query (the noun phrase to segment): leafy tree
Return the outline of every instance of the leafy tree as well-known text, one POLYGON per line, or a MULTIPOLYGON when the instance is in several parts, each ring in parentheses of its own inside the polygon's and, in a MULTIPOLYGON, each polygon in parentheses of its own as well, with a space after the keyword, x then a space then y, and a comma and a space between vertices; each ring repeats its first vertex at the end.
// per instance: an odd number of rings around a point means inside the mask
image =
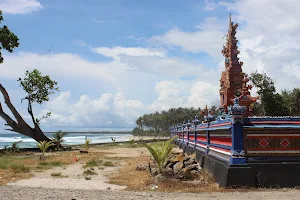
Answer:
MULTIPOLYGON (((39 142, 42 141, 50 141, 50 139, 44 135, 39 125, 41 120, 49 117, 51 113, 47 113, 40 118, 35 118, 33 113, 32 104, 35 103, 41 104, 44 102, 49 100, 49 96, 59 89, 56 86, 58 82, 51 80, 49 76, 42 76, 38 70, 33 70, 32 72, 26 71, 25 78, 23 79, 19 78, 20 85, 27 94, 22 100, 26 100, 28 104, 28 112, 31 117, 34 127, 29 126, 18 112, 11 102, 9 95, 6 90, 0 82, 0 91, 4 97, 4 101, 8 108, 11 112, 15 119, 11 118, 8 114, 5 113, 0 102, 0 117, 6 121, 5 125, 11 127, 5 130, 16 132, 28 136, 39 142)), ((2 63, 4 59, 3 59, 1 51, 2 49, 6 50, 12 54, 14 48, 18 47, 18 37, 11 32, 7 27, 8 26, 3 26, 0 30, 0 63, 2 63)), ((0 24, 3 20, 2 13, 0 10, 0 24)))
POLYGON ((22 100, 22 103, 25 99, 27 102, 27 110, 32 119, 33 127, 28 125, 12 104, 8 94, 4 87, 0 83, 0 90, 2 93, 6 104, 9 109, 12 113, 16 120, 14 120, 5 113, 2 108, 0 103, 0 115, 7 123, 6 125, 11 127, 7 130, 17 132, 32 138, 38 142, 43 141, 51 141, 42 131, 40 127, 40 122, 41 120, 49 117, 52 114, 49 112, 39 118, 35 118, 33 111, 32 104, 34 103, 41 104, 44 102, 49 100, 49 95, 53 93, 58 90, 57 82, 51 80, 49 76, 44 76, 36 69, 31 72, 27 71, 24 79, 19 78, 20 85, 27 94, 22 100))
POLYGON ((299 116, 300 114, 300 90, 299 88, 295 88, 291 91, 287 90, 283 90, 282 93, 283 100, 288 109, 289 115, 294 116, 299 116))
MULTIPOLYGON (((0 63, 3 63, 4 58, 3 58, 1 50, 3 49, 6 50, 11 53, 13 52, 13 49, 19 46, 18 38, 15 34, 10 31, 6 25, 2 26, 4 27, 0 27, 0 63)), ((2 15, 2 11, 0 9, 0 24, 2 23, 4 19, 2 15)))
POLYGON ((250 79, 254 85, 258 89, 257 93, 260 95, 261 99, 261 104, 256 103, 254 106, 254 115, 258 115, 281 116, 288 115, 288 111, 287 106, 285 103, 283 96, 277 93, 275 93, 276 91, 275 84, 274 86, 274 81, 269 77, 268 77, 266 73, 259 73, 256 71, 252 73, 251 72, 250 79))
MULTIPOLYGON (((200 121, 202 119, 203 121, 203 116, 200 111, 202 110, 199 108, 184 108, 180 107, 178 108, 172 108, 168 110, 164 110, 160 112, 157 112, 148 114, 144 114, 144 115, 139 117, 136 121, 137 126, 132 132, 133 135, 137 135, 156 136, 160 135, 161 136, 169 136, 169 130, 170 126, 177 125, 175 124, 182 123, 183 121, 187 122, 188 120, 192 121, 195 117, 195 116, 199 116, 200 121)), ((212 110, 214 115, 218 114, 219 111, 217 110, 216 106, 214 106, 210 109, 212 110)))

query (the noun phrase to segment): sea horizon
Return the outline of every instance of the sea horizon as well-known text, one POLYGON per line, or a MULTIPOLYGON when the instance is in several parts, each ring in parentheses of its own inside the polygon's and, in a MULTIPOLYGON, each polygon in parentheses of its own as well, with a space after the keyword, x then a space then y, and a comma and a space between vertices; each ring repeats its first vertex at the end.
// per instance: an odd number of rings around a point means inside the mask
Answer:
MULTIPOLYGON (((91 144, 103 143, 107 143, 112 142, 112 138, 116 138, 116 142, 126 141, 130 141, 129 140, 132 135, 132 134, 127 133, 123 132, 107 132, 107 131, 102 133, 100 132, 68 132, 68 133, 64 138, 65 141, 61 144, 68 145, 79 145, 84 144, 85 140, 86 137, 92 140, 91 144)), ((37 146, 36 147, 37 142, 33 139, 24 135, 17 133, 9 132, 11 133, 0 133, 0 149, 7 147, 7 148, 11 147, 13 142, 16 142, 21 141, 18 145, 19 148, 36 148, 37 146)), ((50 138, 52 138, 52 133, 49 133, 45 132, 45 135, 50 138)))

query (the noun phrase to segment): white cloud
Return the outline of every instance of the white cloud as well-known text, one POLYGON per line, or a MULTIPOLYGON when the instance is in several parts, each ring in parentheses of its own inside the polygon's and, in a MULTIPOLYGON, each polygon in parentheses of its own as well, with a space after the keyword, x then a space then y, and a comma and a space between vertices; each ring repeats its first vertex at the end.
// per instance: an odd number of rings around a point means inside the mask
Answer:
POLYGON ((29 14, 42 8, 44 8, 43 7, 40 2, 39 2, 36 0, 0 0, 0 7, 3 13, 14 14, 29 14))
POLYGON ((183 91, 180 90, 177 83, 170 81, 162 81, 157 83, 155 88, 158 98, 150 105, 151 111, 156 111, 167 110, 171 108, 184 107, 194 107, 199 108, 197 107, 203 108, 206 104, 210 106, 210 105, 214 105, 219 106, 218 96, 219 96, 218 92, 219 88, 215 85, 211 83, 202 81, 197 82, 191 87, 187 96, 183 96, 182 93, 183 91))
POLYGON ((19 77, 23 76, 26 70, 38 69, 42 71, 42 73, 53 74, 58 76, 79 77, 91 77, 98 78, 111 81, 116 81, 114 74, 117 75, 118 70, 116 68, 120 69, 125 68, 120 63, 112 62, 97 62, 90 62, 76 55, 66 53, 58 54, 47 54, 41 55, 33 53, 26 53, 22 53, 14 54, 9 54, 5 55, 5 59, 4 63, 0 65, 0 77, 7 79, 15 79, 19 77), (117 73, 111 73, 112 69, 117 73))
POLYGON ((218 94, 219 89, 218 85, 213 85, 212 83, 199 81, 195 84, 192 87, 190 91, 190 95, 187 99, 186 107, 199 107, 203 108, 206 104, 209 106, 214 105, 219 106, 219 98, 218 100, 219 92, 218 94))
POLYGON ((118 93, 114 94, 110 93, 104 93, 98 98, 91 98, 87 95, 80 96, 78 100, 71 104, 71 94, 69 91, 60 93, 60 95, 45 104, 40 116, 45 113, 51 111, 52 113, 51 117, 43 121, 43 126, 47 127, 51 126, 56 127, 74 127, 97 128, 115 127, 119 128, 124 127, 133 127, 136 119, 143 114, 158 111, 167 110, 171 108, 184 107, 199 107, 203 108, 206 104, 211 105, 218 105, 218 88, 212 84, 207 82, 197 82, 191 87, 187 96, 183 96, 180 88, 177 83, 170 81, 161 81, 156 83, 155 90, 158 98, 150 104, 147 105, 138 100, 130 100, 126 99, 123 93, 118 93))
POLYGON ((205 0, 205 5, 204 10, 206 10, 210 11, 215 10, 218 5, 219 4, 216 4, 214 0, 205 0))
POLYGON ((116 60, 120 60, 120 57, 123 56, 139 57, 142 56, 152 56, 163 57, 165 56, 165 52, 164 51, 160 49, 161 50, 150 49, 138 47, 115 47, 111 48, 105 47, 98 47, 96 48, 92 48, 92 51, 99 54, 112 58, 116 60))
POLYGON ((182 107, 184 102, 184 96, 183 98, 180 94, 180 91, 177 84, 173 82, 169 81, 162 81, 157 83, 155 88, 158 98, 152 103, 150 107, 154 111, 166 110, 173 107, 182 107))
POLYGON ((297 9, 300 4, 300 2, 296 0, 289 0, 285 1, 277 0, 268 0, 264 1, 264 6, 261 6, 261 1, 257 0, 246 0, 242 1, 236 1, 232 3, 223 2, 219 3, 224 6, 229 10, 237 13, 232 20, 240 22, 243 26, 238 29, 238 38, 240 42, 240 48, 241 52, 240 57, 244 64, 243 69, 249 73, 255 70, 264 71, 271 77, 276 80, 276 87, 278 91, 285 88, 290 90, 294 87, 298 87, 300 83, 300 61, 299 57, 300 51, 300 29, 297 23, 300 16, 300 14, 297 9), (268 8, 268 12, 266 12, 266 8, 268 8))
POLYGON ((185 32, 179 29, 180 28, 175 28, 160 36, 155 36, 150 39, 150 42, 155 44, 179 47, 184 51, 196 53, 206 52, 211 56, 219 60, 221 57, 220 49, 222 49, 222 44, 226 41, 222 39, 225 33, 223 26, 216 18, 212 17, 213 18, 206 18, 203 23, 197 26, 199 30, 192 32, 185 32))
POLYGON ((76 103, 70 103, 70 92, 63 92, 53 100, 45 104, 45 108, 41 113, 45 113, 50 110, 52 113, 51 117, 43 122, 44 125, 76 127, 84 126, 85 127, 103 128, 108 127, 132 127, 136 118, 145 112, 145 108, 143 104, 139 101, 133 100, 126 100, 123 94, 119 93, 115 94, 107 93, 102 94, 99 98, 95 99, 91 99, 88 95, 82 95, 76 103))

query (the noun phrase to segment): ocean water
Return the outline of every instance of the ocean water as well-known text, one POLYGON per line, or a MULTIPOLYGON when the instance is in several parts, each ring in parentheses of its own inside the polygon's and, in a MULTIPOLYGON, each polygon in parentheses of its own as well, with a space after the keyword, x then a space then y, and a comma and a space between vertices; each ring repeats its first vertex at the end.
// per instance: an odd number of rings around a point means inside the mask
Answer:
MULTIPOLYGON (((90 144, 101 143, 105 143, 112 142, 111 136, 112 137, 116 138, 116 142, 125 141, 129 141, 130 136, 133 136, 130 134, 117 134, 111 133, 111 134, 89 133, 70 133, 64 137, 65 142, 64 140, 63 144, 68 145, 77 145, 84 144, 85 140, 85 136, 86 137, 92 140, 90 144)), ((2 149, 6 146, 10 148, 13 142, 22 141, 22 142, 18 144, 19 149, 20 148, 36 148, 36 141, 26 136, 16 133, 0 133, 0 149, 2 149)), ((51 139, 52 135, 53 134, 45 134, 51 139)))

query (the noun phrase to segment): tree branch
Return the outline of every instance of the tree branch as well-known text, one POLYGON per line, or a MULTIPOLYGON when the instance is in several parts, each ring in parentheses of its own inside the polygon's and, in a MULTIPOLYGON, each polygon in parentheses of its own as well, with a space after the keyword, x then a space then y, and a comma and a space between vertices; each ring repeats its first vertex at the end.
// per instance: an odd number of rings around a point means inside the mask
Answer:
POLYGON ((0 116, 8 123, 4 125, 9 126, 13 129, 14 132, 20 132, 20 130, 18 126, 17 122, 16 122, 5 113, 2 108, 1 101, 0 104, 0 116))
POLYGON ((41 120, 45 119, 49 117, 50 117, 51 113, 52 112, 48 112, 44 115, 42 115, 42 116, 39 120, 37 117, 36 121, 38 125, 39 124, 41 120))
POLYGON ((20 124, 29 126, 24 120, 12 104, 10 100, 9 96, 6 90, 2 85, 1 83, 0 86, 0 91, 2 94, 4 98, 5 102, 5 103, 12 113, 16 119, 19 125, 20 125, 20 124))
POLYGON ((33 111, 32 110, 32 106, 30 100, 30 98, 26 99, 28 100, 28 112, 30 115, 33 123, 36 128, 37 121, 36 123, 36 120, 34 118, 33 111))
POLYGON ((6 130, 14 132, 19 132, 13 129, 3 129, 6 130))
POLYGON ((17 132, 28 136, 31 137, 33 136, 30 134, 33 130, 24 120, 13 105, 12 104, 10 100, 9 96, 5 88, 0 84, 0 91, 2 94, 4 98, 5 102, 7 106, 10 110, 14 116, 17 121, 12 120, 3 110, 1 105, 1 111, 0 109, 1 116, 13 130, 14 128, 15 132, 17 132))

